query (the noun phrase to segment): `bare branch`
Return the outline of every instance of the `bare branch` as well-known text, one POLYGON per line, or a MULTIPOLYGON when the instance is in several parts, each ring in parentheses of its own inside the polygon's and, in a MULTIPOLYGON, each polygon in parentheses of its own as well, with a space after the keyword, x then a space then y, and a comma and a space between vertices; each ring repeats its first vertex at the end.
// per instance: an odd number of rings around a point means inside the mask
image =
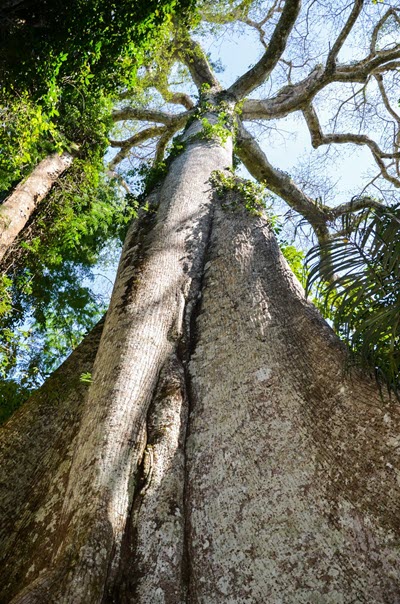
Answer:
POLYGON ((293 28, 300 10, 301 4, 301 0, 286 0, 283 9, 281 16, 276 26, 272 35, 266 51, 256 65, 236 80, 236 82, 228 89, 228 93, 238 99, 242 99, 255 89, 262 84, 272 71, 281 57, 286 47, 288 37, 293 28))
POLYGON ((118 141, 110 140, 109 142, 111 147, 120 147, 120 151, 116 155, 111 161, 108 166, 109 170, 113 170, 117 165, 127 157, 131 149, 136 146, 145 141, 162 135, 169 131, 166 127, 158 127, 154 126, 141 131, 129 138, 123 141, 118 141))
POLYGON ((310 105, 303 109, 303 113, 311 136, 312 147, 317 148, 322 145, 335 143, 338 144, 345 144, 350 143, 358 145, 365 145, 370 149, 374 159, 381 171, 383 177, 390 182, 396 187, 400 187, 400 181, 388 173, 388 168, 383 161, 383 159, 391 159, 400 158, 400 152, 389 153, 383 152, 377 143, 365 135, 361 135, 349 133, 334 134, 336 133, 327 134, 323 134, 315 109, 310 105))
MULTIPOLYGON (((166 126, 152 126, 136 133, 131 137, 123 141, 110 140, 109 143, 111 147, 120 147, 120 151, 116 155, 109 164, 109 169, 113 170, 117 164, 127 157, 132 148, 151 138, 161 137, 157 145, 155 162, 161 161, 166 146, 169 140, 179 129, 183 128, 187 121, 193 114, 194 110, 180 113, 175 115, 171 114, 166 126)), ((148 116, 151 111, 144 109, 142 114, 148 116)))
MULTIPOLYGON (((148 82, 148 86, 153 86, 161 95, 166 102, 169 103, 182 105, 184 107, 188 110, 193 109, 195 105, 193 101, 189 95, 183 92, 173 92, 165 85, 160 85, 158 79, 157 75, 148 82)), ((117 96, 122 100, 131 97, 133 93, 129 90, 121 93, 117 96)), ((152 120, 155 121, 160 121, 158 120, 152 120)), ((146 78, 146 82, 148 81, 146 78)))
POLYGON ((237 154, 251 175, 256 178, 259 182, 263 182, 271 191, 283 199, 292 208, 306 219, 311 225, 319 238, 322 234, 327 232, 327 225, 330 208, 319 203, 305 194, 293 181, 289 175, 273 167, 269 162, 265 154, 252 135, 239 123, 237 154))
POLYGON ((112 117, 115 122, 127 120, 135 120, 161 123, 166 125, 170 125, 176 117, 176 115, 153 109, 148 109, 140 107, 134 107, 129 106, 116 110, 112 112, 112 117))
POLYGON ((326 63, 326 73, 331 73, 335 70, 337 56, 353 27, 357 19, 361 12, 362 8, 364 4, 364 0, 355 0, 352 10, 350 14, 346 23, 340 33, 328 55, 326 63))
POLYGON ((398 71, 400 68, 400 61, 391 61, 391 62, 379 67, 375 69, 374 70, 374 75, 377 74, 381 74, 387 72, 394 71, 398 71))
POLYGON ((273 16, 276 12, 281 10, 280 8, 281 0, 275 0, 265 16, 261 21, 257 22, 248 17, 248 14, 242 17, 238 17, 238 19, 250 27, 254 29, 258 32, 261 44, 266 48, 269 47, 264 38, 265 34, 263 27, 273 16))
MULTIPOLYGON (((383 78, 381 74, 376 74, 375 79, 377 82, 385 108, 395 121, 396 121, 400 129, 400 116, 391 106, 388 98, 386 92, 383 82, 383 78)), ((399 65, 400 68, 400 62, 399 65)))
POLYGON ((386 22, 390 16, 395 16, 394 17, 400 24, 400 21, 396 13, 396 9, 390 8, 388 10, 377 23, 374 28, 372 33, 370 45, 370 52, 373 56, 376 52, 376 46, 379 33, 383 26, 386 22))
POLYGON ((325 84, 324 75, 324 69, 322 65, 317 65, 307 77, 301 81, 293 85, 288 85, 283 88, 272 98, 263 100, 259 99, 246 99, 243 105, 242 112, 242 120, 273 119, 286 116, 290 113, 301 109, 302 105, 312 99, 318 91, 322 89, 325 84))
POLYGON ((330 210, 330 216, 333 220, 337 218, 363 209, 372 208, 381 208, 386 206, 375 199, 368 196, 361 196, 354 198, 349 202, 341 204, 335 207, 330 210))
POLYGON ((164 133, 168 128, 159 126, 154 126, 140 131, 129 138, 122 141, 118 141, 110 139, 109 143, 111 147, 124 148, 128 147, 131 148, 149 139, 149 138, 153 138, 164 133))
POLYGON ((267 48, 267 44, 264 38, 265 34, 265 33, 260 24, 254 21, 247 17, 247 18, 242 19, 242 22, 256 30, 258 32, 260 41, 264 48, 267 48))
POLYGON ((159 88, 156 85, 156 89, 160 92, 166 102, 174 104, 178 104, 184 106, 188 110, 192 110, 195 106, 194 102, 188 94, 181 92, 172 92, 172 91, 159 88))
POLYGON ((368 76, 376 72, 382 72, 386 70, 391 69, 393 61, 400 59, 400 44, 393 48, 385 51, 377 51, 374 55, 370 55, 364 59, 356 63, 338 66, 333 77, 332 82, 365 82, 368 76))

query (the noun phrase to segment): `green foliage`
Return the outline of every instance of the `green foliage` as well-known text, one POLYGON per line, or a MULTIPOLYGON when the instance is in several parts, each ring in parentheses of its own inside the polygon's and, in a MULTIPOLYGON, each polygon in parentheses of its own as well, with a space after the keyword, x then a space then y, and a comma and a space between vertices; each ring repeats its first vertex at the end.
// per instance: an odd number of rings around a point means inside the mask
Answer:
POLYGON ((111 1, 107 0, 72 0, 68 3, 58 0, 46 3, 29 0, 21 0, 3 8, 0 18, 0 74, 4 88, 13 86, 16 91, 27 90, 38 98, 46 92, 48 82, 53 76, 57 66, 59 71, 59 81, 74 85, 87 84, 93 89, 112 90, 131 79, 137 65, 141 63, 145 54, 153 45, 161 26, 170 24, 174 9, 183 13, 192 6, 191 0, 140 0, 134 3, 130 0, 111 1))
POLYGON ((310 268, 308 280, 308 290, 316 283, 326 313, 333 317, 333 325, 339 334, 349 345, 354 361, 363 367, 374 371, 380 381, 386 383, 387 387, 398 394, 400 385, 400 210, 398 205, 389 210, 381 209, 366 211, 359 215, 357 225, 354 230, 354 220, 344 217, 342 235, 334 238, 324 245, 314 247, 307 256, 307 263, 310 268))
POLYGON ((291 269, 299 281, 304 287, 306 283, 306 272, 304 266, 304 262, 305 254, 302 250, 298 250, 293 244, 290 244, 285 241, 279 243, 280 248, 283 255, 287 261, 291 269))
POLYGON ((87 160, 77 160, 70 172, 65 174, 44 204, 42 210, 31 227, 31 236, 21 242, 21 262, 17 262, 13 273, 3 277, 0 283, 0 369, 3 379, 0 385, 0 399, 3 387, 10 391, 10 378, 22 387, 21 391, 25 393, 38 386, 80 341, 85 333, 92 328, 106 309, 106 300, 92 291, 93 268, 98 265, 103 249, 113 241, 120 242, 123 238, 128 224, 136 212, 131 200, 121 199, 116 183, 107 180, 100 167, 87 160))
POLYGON ((43 106, 32 103, 25 93, 21 98, 11 100, 0 109, 0 192, 7 192, 14 183, 20 180, 22 176, 32 168, 42 157, 50 152, 59 148, 61 141, 60 136, 49 117, 44 112, 43 106))
POLYGON ((229 210, 234 210, 244 207, 250 214, 261 216, 262 211, 270 207, 271 195, 264 186, 256 182, 240 178, 231 172, 227 171, 213 171, 210 181, 222 203, 223 208, 229 210), (231 196, 226 194, 236 191, 239 195, 231 196))
POLYGON ((231 130, 226 127, 228 122, 227 115, 225 112, 220 112, 218 115, 218 119, 215 124, 211 124, 209 120, 205 117, 201 119, 202 127, 202 131, 199 136, 207 140, 212 140, 220 143, 225 144, 228 139, 231 135, 231 130))
POLYGON ((129 0, 110 2, 106 0, 72 0, 72 4, 56 0, 50 4, 21 0, 3 9, 0 18, 0 75, 2 83, 0 92, 0 196, 3 190, 3 196, 47 154, 54 151, 78 149, 80 158, 103 155, 107 147, 107 135, 112 125, 110 115, 112 97, 120 87, 132 88, 137 81, 137 69, 169 35, 174 9, 179 10, 183 19, 192 12, 192 0, 152 0, 133 3, 129 0))
POLYGON ((92 375, 90 372, 86 372, 81 374, 80 379, 81 382, 89 384, 92 382, 92 375))

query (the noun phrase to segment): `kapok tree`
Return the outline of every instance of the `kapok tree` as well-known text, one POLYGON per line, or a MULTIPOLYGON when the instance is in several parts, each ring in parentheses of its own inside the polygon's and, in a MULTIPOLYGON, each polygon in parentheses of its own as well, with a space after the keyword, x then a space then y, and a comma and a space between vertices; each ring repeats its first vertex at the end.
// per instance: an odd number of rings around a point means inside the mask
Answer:
POLYGON ((395 6, 371 7, 361 0, 344 7, 334 4, 338 21, 319 50, 320 63, 312 65, 306 40, 314 22, 327 17, 323 3, 287 0, 266 6, 232 5, 227 15, 204 6, 205 17, 220 22, 238 19, 257 30, 265 49, 259 61, 230 86, 223 90, 198 42, 176 23, 165 45, 162 70, 151 64, 143 77, 170 103, 183 105, 184 111, 129 105, 115 109, 114 119, 145 123, 126 140, 110 143, 120 149, 110 168, 146 140, 156 140, 155 158, 158 165, 173 134, 183 130, 164 174, 128 232, 107 317, 20 411, 4 426, 2 434, 2 505, 8 521, 4 529, 3 602, 205 602, 396 602, 399 598, 399 410, 396 400, 384 397, 373 380, 356 370, 346 372, 346 353, 340 341, 312 306, 282 256, 266 215, 249 200, 249 189, 231 176, 233 146, 250 173, 304 217, 322 242, 334 236, 334 220, 344 214, 354 215, 379 203, 366 189, 355 199, 332 207, 315 199, 275 166, 243 124, 255 120, 273 120, 302 111, 314 146, 349 143, 368 147, 377 165, 379 176, 395 187, 399 186, 398 114, 391 98, 400 58, 400 44, 388 38, 398 35, 398 10, 395 6), (339 86, 345 108, 348 84, 359 108, 368 107, 370 91, 382 101, 373 108, 386 125, 378 141, 360 131, 327 131, 318 118, 320 97, 339 86), (178 62, 186 66, 198 91, 198 100, 169 86, 165 68, 178 62), (368 48, 358 42, 359 57, 348 59, 350 37, 369 30, 368 48), (247 98, 270 77, 272 93, 266 98, 247 98), (275 92, 274 74, 282 68, 289 81, 275 92), (90 386, 78 380, 82 373, 91 374, 90 386), (297 69, 296 52, 304 55, 297 69))

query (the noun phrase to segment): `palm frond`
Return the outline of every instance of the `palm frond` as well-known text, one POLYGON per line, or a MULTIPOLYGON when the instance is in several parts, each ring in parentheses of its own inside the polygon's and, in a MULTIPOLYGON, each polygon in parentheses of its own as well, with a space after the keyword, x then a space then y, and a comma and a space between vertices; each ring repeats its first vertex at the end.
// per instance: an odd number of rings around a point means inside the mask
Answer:
POLYGON ((340 235, 332 237, 328 242, 313 247, 306 256, 308 270, 307 293, 315 292, 323 311, 332 321, 334 328, 349 346, 354 360, 363 367, 373 370, 381 383, 383 382, 398 395, 400 391, 400 205, 388 209, 384 208, 364 211, 354 221, 354 215, 343 217, 340 235))

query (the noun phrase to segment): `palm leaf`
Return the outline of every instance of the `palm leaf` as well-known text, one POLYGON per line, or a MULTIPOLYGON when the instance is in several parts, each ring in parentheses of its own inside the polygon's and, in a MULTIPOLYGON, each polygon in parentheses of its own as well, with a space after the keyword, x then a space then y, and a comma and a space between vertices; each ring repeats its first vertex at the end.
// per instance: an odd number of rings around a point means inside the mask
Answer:
POLYGON ((364 211, 356 217, 343 216, 340 236, 334 236, 326 243, 312 247, 306 257, 308 270, 307 293, 314 292, 317 297, 319 306, 331 320, 335 329, 348 345, 356 362, 363 367, 372 369, 379 380, 398 395, 400 388, 400 205, 389 209, 385 208, 364 211))

